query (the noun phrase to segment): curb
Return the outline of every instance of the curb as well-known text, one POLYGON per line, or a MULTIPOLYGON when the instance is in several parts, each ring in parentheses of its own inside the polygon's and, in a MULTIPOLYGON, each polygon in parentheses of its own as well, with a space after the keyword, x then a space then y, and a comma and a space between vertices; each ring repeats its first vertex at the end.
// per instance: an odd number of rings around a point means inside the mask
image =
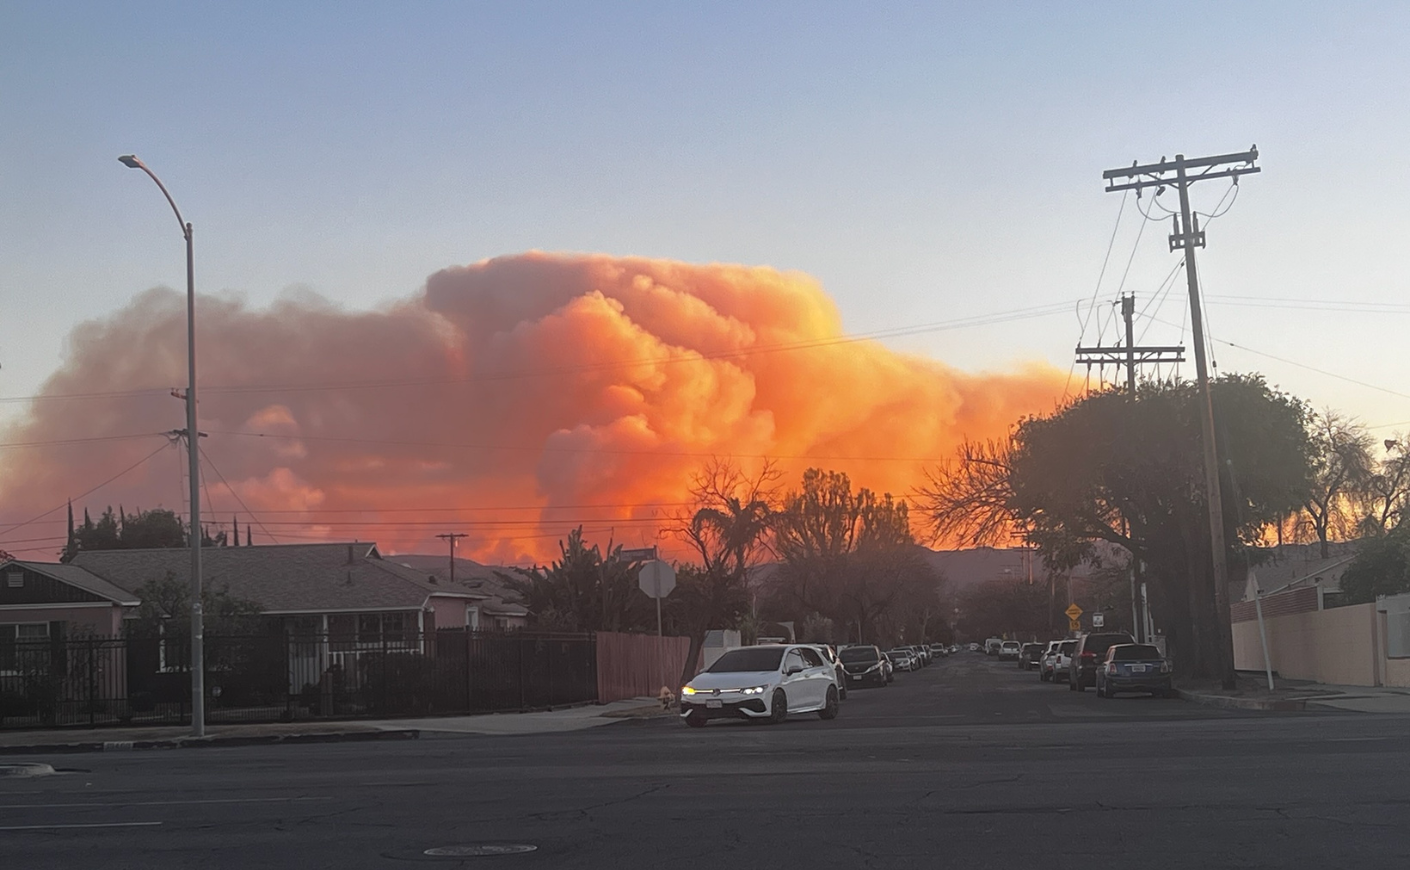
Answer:
POLYGON ((1259 699, 1205 694, 1176 688, 1175 692, 1177 697, 1186 701, 1203 705, 1222 708, 1286 712, 1291 711, 1305 711, 1308 700, 1299 698, 1285 699, 1259 699))
POLYGON ((420 731, 416 729, 374 731, 322 732, 243 736, 164 739, 160 740, 85 742, 0 746, 0 755, 70 754, 76 753, 247 746, 257 745, 361 742, 391 740, 412 740, 420 738, 420 731))

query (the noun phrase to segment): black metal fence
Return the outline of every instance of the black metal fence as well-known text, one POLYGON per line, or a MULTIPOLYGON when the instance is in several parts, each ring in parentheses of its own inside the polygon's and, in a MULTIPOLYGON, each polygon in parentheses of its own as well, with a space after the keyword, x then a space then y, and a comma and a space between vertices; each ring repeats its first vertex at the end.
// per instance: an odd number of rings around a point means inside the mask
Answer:
MULTIPOLYGON (((597 700, 596 645, 593 635, 446 631, 385 635, 373 644, 337 634, 205 636, 206 721, 210 723, 446 715, 535 709, 597 700)), ((97 637, 8 642, 0 646, 0 729, 73 726, 189 724, 191 704, 189 640, 170 637, 97 637)))

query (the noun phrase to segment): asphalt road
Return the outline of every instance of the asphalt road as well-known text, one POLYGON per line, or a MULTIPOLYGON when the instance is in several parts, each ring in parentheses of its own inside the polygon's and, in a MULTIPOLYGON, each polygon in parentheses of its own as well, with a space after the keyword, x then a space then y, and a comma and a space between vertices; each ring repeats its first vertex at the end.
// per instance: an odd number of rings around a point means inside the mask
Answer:
POLYGON ((833 723, 808 715, 779 726, 717 723, 699 731, 670 720, 631 721, 576 733, 509 737, 424 738, 420 741, 113 753, 35 758, 69 771, 43 779, 0 778, 0 864, 7 868, 385 868, 413 866, 532 868, 1017 868, 1410 867, 1410 717, 1341 713, 1235 714, 1174 701, 1132 697, 1107 700, 1040 683, 1034 674, 967 652, 898 679, 892 687, 854 692, 833 723), (471 858, 428 857, 426 849, 482 843, 531 844, 536 852, 471 858))

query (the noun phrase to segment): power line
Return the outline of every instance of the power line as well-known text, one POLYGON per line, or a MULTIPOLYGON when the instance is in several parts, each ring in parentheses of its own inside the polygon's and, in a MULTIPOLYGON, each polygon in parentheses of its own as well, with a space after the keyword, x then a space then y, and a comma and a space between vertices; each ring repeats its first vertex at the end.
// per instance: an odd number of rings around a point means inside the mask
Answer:
POLYGON ((248 508, 239 495, 224 477, 203 448, 200 448, 200 455, 216 474, 236 501, 251 517, 258 526, 276 543, 280 542, 268 530, 256 514, 248 508))
POLYGON ((64 508, 73 501, 82 499, 122 477, 145 463, 170 446, 168 442, 121 471, 99 484, 77 496, 66 500, 62 503, 26 521, 8 527, 0 531, 0 535, 7 534, 26 526, 64 508))
POLYGON ((166 437, 166 433, 160 432, 148 432, 119 435, 97 436, 78 438, 42 440, 33 441, 0 443, 0 449, 63 446, 113 441, 143 439, 158 436, 166 437))

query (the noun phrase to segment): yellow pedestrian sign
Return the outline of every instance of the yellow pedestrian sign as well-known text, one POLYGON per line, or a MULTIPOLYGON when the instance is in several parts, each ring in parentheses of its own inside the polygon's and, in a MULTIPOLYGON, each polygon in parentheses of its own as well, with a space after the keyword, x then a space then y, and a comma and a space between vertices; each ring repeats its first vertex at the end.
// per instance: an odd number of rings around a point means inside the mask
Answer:
POLYGON ((1064 612, 1073 622, 1076 622, 1084 612, 1074 601, 1064 612))

